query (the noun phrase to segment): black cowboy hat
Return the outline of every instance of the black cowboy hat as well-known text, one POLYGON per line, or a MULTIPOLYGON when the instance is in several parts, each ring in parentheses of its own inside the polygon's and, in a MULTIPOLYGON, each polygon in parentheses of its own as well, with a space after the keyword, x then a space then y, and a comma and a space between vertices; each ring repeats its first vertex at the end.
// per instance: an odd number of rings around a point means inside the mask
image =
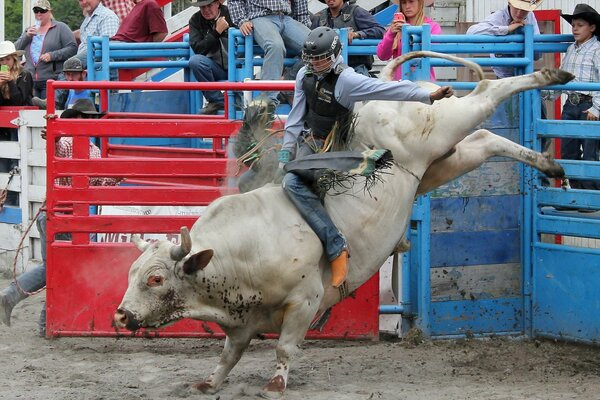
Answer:
POLYGON ((595 9, 590 6, 586 4, 576 4, 573 14, 561 14, 561 17, 565 19, 570 25, 573 19, 583 19, 591 24, 594 24, 596 27, 594 34, 600 37, 600 15, 595 9))
POLYGON ((62 112, 60 118, 79 118, 83 117, 92 118, 98 118, 102 117, 106 113, 97 111, 95 106, 90 99, 79 99, 74 103, 72 107, 62 112))

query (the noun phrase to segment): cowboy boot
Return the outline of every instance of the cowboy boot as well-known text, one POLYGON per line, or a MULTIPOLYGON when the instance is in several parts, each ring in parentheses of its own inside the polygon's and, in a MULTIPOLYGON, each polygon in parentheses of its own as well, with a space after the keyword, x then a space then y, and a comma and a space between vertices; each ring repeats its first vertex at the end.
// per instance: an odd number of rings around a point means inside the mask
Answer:
POLYGON ((13 281, 10 286, 3 290, 0 294, 0 321, 6 325, 10 327, 11 325, 11 314, 14 306, 22 300, 28 296, 19 290, 18 290, 16 286, 13 281))
POLYGON ((332 277, 332 286, 336 288, 343 284, 346 279, 348 272, 348 253, 347 249, 343 249, 338 257, 331 261, 332 277))

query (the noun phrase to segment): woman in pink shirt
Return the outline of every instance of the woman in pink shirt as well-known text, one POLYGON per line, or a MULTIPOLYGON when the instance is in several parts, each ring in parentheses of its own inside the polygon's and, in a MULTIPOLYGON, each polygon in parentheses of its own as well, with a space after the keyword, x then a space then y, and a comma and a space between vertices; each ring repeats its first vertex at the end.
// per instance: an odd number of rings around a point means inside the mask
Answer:
MULTIPOLYGON (((442 30, 439 24, 429 18, 424 16, 424 7, 432 4, 434 0, 399 0, 399 11, 405 16, 405 22, 401 20, 394 20, 384 35, 382 40, 377 47, 377 55, 380 60, 385 61, 391 58, 395 58, 402 54, 402 27, 405 23, 415 26, 419 26, 426 23, 431 26, 431 35, 442 34, 442 30)), ((395 78, 400 80, 402 76, 402 71, 399 67, 395 73, 395 78)), ((436 80, 433 68, 431 68, 431 81, 436 80)), ((395 3, 398 3, 398 0, 391 0, 395 3)))

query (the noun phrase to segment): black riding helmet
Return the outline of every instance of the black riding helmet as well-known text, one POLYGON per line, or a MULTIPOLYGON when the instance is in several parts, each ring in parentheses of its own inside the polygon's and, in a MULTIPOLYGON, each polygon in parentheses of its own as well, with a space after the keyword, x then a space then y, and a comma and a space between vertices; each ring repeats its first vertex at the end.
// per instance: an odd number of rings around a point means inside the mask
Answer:
POLYGON ((314 73, 318 75, 323 75, 331 71, 334 63, 341 51, 342 46, 338 34, 332 29, 328 27, 318 27, 310 32, 303 46, 302 58, 308 73, 314 73))

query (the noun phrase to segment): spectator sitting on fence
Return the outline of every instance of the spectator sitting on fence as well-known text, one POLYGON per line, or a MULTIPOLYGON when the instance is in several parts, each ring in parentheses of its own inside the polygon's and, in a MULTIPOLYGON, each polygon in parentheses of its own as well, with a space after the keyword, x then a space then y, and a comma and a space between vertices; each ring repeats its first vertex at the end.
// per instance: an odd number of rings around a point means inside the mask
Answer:
MULTIPOLYGON (((540 30, 536 18, 533 12, 544 0, 508 0, 508 6, 489 15, 484 21, 468 27, 467 34, 477 34, 501 36, 520 32, 519 29, 526 25, 533 25, 534 35, 540 35, 540 30)), ((498 78, 510 77, 515 75, 515 67, 491 67, 498 78)), ((515 57, 509 54, 491 54, 491 58, 511 57, 515 57)), ((539 53, 534 56, 537 61, 543 54, 539 53)))
MULTIPOLYGON (((46 284, 46 213, 41 211, 36 221, 40 235, 42 254, 42 264, 30 269, 21 275, 5 289, 0 292, 0 321, 10 327, 12 310, 19 302, 28 297, 34 292, 41 290, 46 284)), ((91 100, 87 99, 79 99, 72 108, 63 112, 60 118, 99 118, 104 114, 97 112, 91 100)), ((59 137, 55 143, 55 152, 57 158, 73 158, 73 146, 72 137, 59 137)), ((121 179, 113 178, 90 178, 90 185, 97 186, 113 186, 119 183, 121 179)), ((45 336, 46 316, 46 308, 44 304, 39 321, 39 330, 40 336, 45 336)), ((90 158, 101 158, 100 149, 90 141, 89 148, 90 158)), ((71 177, 63 177, 56 180, 57 185, 71 185, 71 177)), ((56 239, 63 240, 70 240, 70 234, 59 234, 56 239)), ((45 128, 42 132, 42 138, 46 139, 45 128)))
MULTIPOLYGON (((560 68, 574 74, 576 82, 600 82, 600 14, 593 8, 586 4, 577 4, 572 15, 560 14, 564 19, 571 24, 575 42, 569 46, 561 64, 560 68)), ((563 106, 561 120, 579 120, 598 121, 600 114, 600 91, 584 91, 580 90, 567 93, 567 99, 563 106)), ((561 139, 561 154, 563 159, 591 161, 598 161, 598 154, 600 141, 596 139, 565 138, 561 139)), ((570 179, 571 188, 593 190, 600 190, 600 180, 580 180, 570 179)), ((553 93, 553 97, 557 97, 559 93, 553 93)), ((585 209, 581 209, 578 211, 591 211, 585 209)))
MULTIPOLYGON (((189 44, 195 54, 189 61, 189 67, 197 82, 214 82, 228 79, 228 28, 233 25, 227 7, 218 0, 201 0, 191 4, 201 9, 189 19, 189 44)), ((220 110, 224 110, 224 94, 220 91, 203 91, 208 104, 199 112, 203 115, 216 114, 220 110)))
MULTIPOLYGON (((380 60, 385 61, 391 58, 396 58, 402 54, 402 25, 407 24, 414 26, 421 26, 429 23, 432 35, 442 34, 442 29, 439 24, 428 17, 424 16, 424 7, 429 6, 433 4, 433 0, 399 0, 393 2, 398 3, 398 12, 385 33, 382 40, 377 47, 376 54, 380 60)), ((402 79, 402 71, 399 67, 395 73, 395 77, 398 81, 402 79)), ((431 69, 430 78, 433 82, 436 79, 433 67, 431 69)))
MULTIPOLYGON (((311 23, 308 8, 308 0, 296 0, 291 2, 286 0, 229 0, 228 5, 232 20, 244 36, 254 35, 254 40, 264 51, 264 60, 261 72, 261 80, 281 80, 285 56, 287 51, 297 54, 301 53, 304 42, 310 31, 309 27, 311 23)), ((269 111, 274 111, 278 102, 277 98, 278 92, 265 92, 259 98, 267 103, 269 111)))
POLYGON ((123 21, 131 11, 135 5, 133 0, 102 0, 103 5, 111 10, 116 14, 119 19, 119 21, 123 21))
POLYGON ((135 6, 131 11, 122 21, 118 30, 111 40, 123 42, 162 42, 167 35, 168 30, 162 9, 155 0, 134 0, 135 6))
MULTIPOLYGON (((62 110, 72 108, 76 101, 80 99, 94 99, 94 95, 92 91, 88 89, 83 89, 79 90, 75 89, 71 89, 67 90, 56 90, 55 105, 56 110, 62 110)), ((82 63, 81 60, 76 57, 72 57, 63 64, 63 69, 65 80, 69 82, 86 81, 87 76, 87 72, 82 63)), ((46 99, 40 99, 34 97, 32 101, 34 105, 38 106, 39 108, 46 109, 47 104, 46 99)))
MULTIPOLYGON (((31 74, 22 67, 21 62, 23 51, 17 50, 12 42, 3 40, 0 44, 0 106, 22 106, 31 105, 31 101, 33 88, 33 82, 31 74)), ((0 127, 0 141, 18 141, 18 133, 16 128, 0 127)), ((8 172, 19 166, 16 159, 1 158, 0 161, 0 172, 8 172)), ((18 194, 9 190, 5 204, 18 206, 18 194)))
MULTIPOLYGON (((353 39, 379 39, 383 38, 385 28, 377 22, 371 13, 356 4, 354 0, 318 0, 325 3, 329 6, 315 15, 312 20, 312 29, 321 26, 327 26, 335 29, 348 28, 348 41, 350 45, 353 39)), ((348 65, 353 68, 356 72, 368 76, 374 60, 373 56, 367 55, 348 56, 348 65)))
POLYGON ((29 27, 15 43, 17 49, 24 50, 27 55, 25 67, 34 77, 33 95, 41 99, 46 99, 46 81, 50 79, 57 80, 62 72, 63 62, 77 53, 77 47, 75 38, 70 28, 65 24, 53 19, 52 10, 49 0, 36 0, 33 4, 33 11, 35 16, 36 24, 29 27))
POLYGON ((75 31, 75 36, 80 42, 76 56, 81 60, 85 67, 87 63, 87 41, 88 37, 101 36, 113 37, 116 33, 119 27, 119 17, 112 11, 101 4, 100 0, 79 0, 79 4, 85 17, 78 31, 75 31))

